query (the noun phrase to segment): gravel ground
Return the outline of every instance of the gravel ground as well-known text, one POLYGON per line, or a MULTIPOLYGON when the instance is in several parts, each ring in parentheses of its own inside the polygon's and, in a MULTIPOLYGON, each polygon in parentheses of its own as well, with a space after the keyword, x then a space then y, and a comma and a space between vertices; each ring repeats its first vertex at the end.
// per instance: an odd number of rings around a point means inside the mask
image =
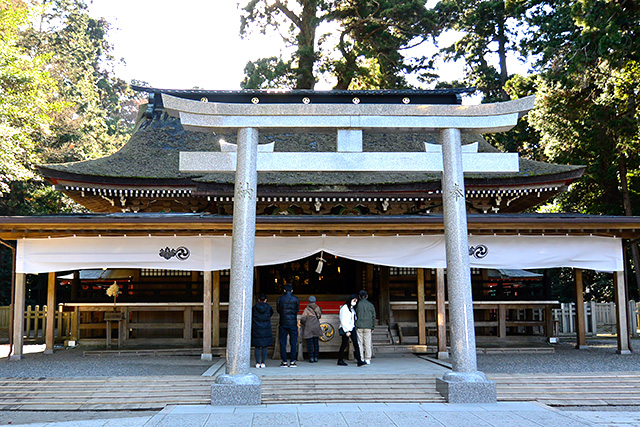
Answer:
POLYGON ((83 356, 83 352, 92 349, 87 347, 79 347, 71 349, 57 348, 53 354, 47 355, 40 353, 29 353, 29 346, 25 346, 25 352, 24 359, 19 361, 9 361, 7 357, 0 358, 0 377, 43 377, 134 376, 181 375, 201 375, 211 366, 213 362, 202 361, 199 356, 108 356, 83 356))
MULTIPOLYGON (((83 356, 83 352, 92 348, 80 347, 71 349, 57 348, 53 354, 45 356, 42 352, 29 353, 41 350, 42 346, 25 346, 25 355, 23 360, 17 363, 6 359, 7 345, 0 345, 0 377, 58 377, 89 376, 143 376, 166 375, 202 375, 213 363, 200 360, 199 356, 83 356)), ((632 340, 632 347, 638 350, 630 355, 616 355, 616 341, 613 339, 588 340, 589 349, 575 350, 575 342, 566 340, 554 346, 556 353, 526 354, 500 354, 478 355, 478 366, 480 371, 487 373, 549 373, 635 371, 640 371, 640 339, 632 340)))
POLYGON ((637 351, 629 355, 616 355, 617 344, 615 338, 611 339, 598 339, 588 340, 589 349, 575 350, 575 341, 565 341, 554 346, 556 353, 532 354, 502 354, 478 355, 478 367, 480 371, 487 373, 558 373, 601 372, 630 371, 640 371, 640 339, 632 339, 632 347, 637 351))

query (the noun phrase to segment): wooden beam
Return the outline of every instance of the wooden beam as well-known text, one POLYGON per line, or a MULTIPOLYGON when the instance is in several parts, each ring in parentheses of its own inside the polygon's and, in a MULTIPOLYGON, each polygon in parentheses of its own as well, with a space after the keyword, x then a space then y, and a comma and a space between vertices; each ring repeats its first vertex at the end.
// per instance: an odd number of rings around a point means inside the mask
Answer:
POLYGON ((24 324, 25 300, 26 288, 25 290, 26 275, 22 273, 16 273, 15 283, 14 304, 13 309, 14 313, 13 322, 13 351, 10 357, 10 360, 19 360, 23 358, 24 324))
POLYGON ((56 306, 56 297, 55 293, 56 277, 56 272, 49 272, 48 277, 47 305, 46 322, 45 350, 44 354, 52 354, 54 349, 54 341, 56 306))
POLYGON ((220 271, 214 271, 212 279, 212 320, 211 320, 213 331, 213 346, 217 348, 220 344, 220 271))
MULTIPOLYGON (((0 223, 0 238, 11 240, 26 238, 89 236, 101 235, 105 236, 164 235, 198 235, 204 233, 211 235, 230 234, 232 227, 232 216, 153 218, 127 217, 113 218, 98 214, 87 217, 2 217, 0 223)), ((257 216, 256 221, 256 235, 270 236, 275 233, 286 235, 316 235, 320 234, 343 235, 387 235, 425 233, 435 234, 445 232, 442 217, 396 215, 387 217, 345 216, 341 218, 305 215, 301 216, 257 216)), ((602 236, 627 238, 631 239, 640 237, 639 220, 635 217, 595 217, 579 218, 557 215, 542 218, 510 214, 491 215, 468 215, 468 228, 473 234, 524 235, 583 235, 596 234, 602 236)), ((300 196, 312 198, 306 194, 300 196)))
POLYGON ((614 281, 616 314, 617 340, 618 347, 617 352, 619 354, 631 354, 631 350, 628 329, 628 303, 626 295, 626 284, 624 271, 616 271, 614 274, 614 281))
POLYGON ((443 267, 436 269, 436 315, 437 327, 436 331, 438 348, 437 353, 437 357, 440 359, 448 359, 449 355, 446 344, 446 317, 445 294, 445 275, 443 267))
POLYGON ((586 344, 586 327, 584 307, 584 290, 582 269, 574 268, 575 278, 575 293, 576 297, 575 301, 576 319, 576 337, 577 341, 576 346, 577 349, 588 348, 586 344))
POLYGON ((201 358, 203 360, 212 360, 212 273, 211 271, 205 271, 203 274, 204 285, 203 283, 203 348, 201 358))
POLYGON ((427 345, 426 335, 425 302, 425 291, 424 268, 417 268, 417 303, 418 325, 418 335, 419 345, 427 345))

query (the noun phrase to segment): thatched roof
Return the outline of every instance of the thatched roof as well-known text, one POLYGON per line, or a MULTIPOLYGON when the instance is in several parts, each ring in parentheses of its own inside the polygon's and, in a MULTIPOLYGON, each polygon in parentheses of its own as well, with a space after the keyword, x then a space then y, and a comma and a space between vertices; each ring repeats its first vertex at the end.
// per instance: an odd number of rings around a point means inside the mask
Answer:
MULTIPOLYGON (((152 119, 140 115, 135 131, 128 143, 117 152, 104 158, 70 163, 42 165, 40 169, 45 176, 60 175, 78 175, 100 178, 103 182, 113 178, 121 179, 168 180, 191 180, 202 183, 232 184, 234 179, 232 174, 188 174, 178 172, 179 151, 220 151, 220 140, 236 143, 236 133, 202 133, 185 131, 178 120, 163 113, 156 113, 152 119)), ((320 186, 412 184, 439 181, 439 173, 335 173, 320 172, 314 173, 266 173, 259 173, 258 185, 283 186, 316 185, 320 186)), ((372 133, 364 132, 363 151, 383 151, 416 152, 424 151, 424 142, 438 144, 438 133, 372 133)), ((275 151, 298 151, 307 152, 336 150, 336 135, 332 133, 273 133, 261 132, 260 144, 275 142, 275 151)), ((556 175, 580 175, 581 166, 567 166, 520 159, 520 171, 516 173, 483 173, 465 174, 468 180, 490 181, 495 182, 556 175)), ((499 152, 479 135, 463 134, 463 144, 478 142, 478 152, 499 152)))

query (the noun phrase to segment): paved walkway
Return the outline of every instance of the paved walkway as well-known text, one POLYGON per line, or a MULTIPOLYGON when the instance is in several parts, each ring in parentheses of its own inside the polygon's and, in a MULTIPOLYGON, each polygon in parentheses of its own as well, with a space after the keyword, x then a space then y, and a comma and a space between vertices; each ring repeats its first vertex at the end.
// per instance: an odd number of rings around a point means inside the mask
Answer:
POLYGON ((535 427, 546 426, 576 427, 589 426, 640 426, 640 412, 596 412, 576 411, 564 412, 535 403, 459 404, 436 404, 348 404, 268 405, 241 407, 215 407, 206 405, 186 406, 170 406, 152 416, 121 418, 82 420, 50 423, 10 424, 27 426, 87 427, 109 426, 138 427, 174 426, 185 427, 242 426, 364 426, 370 427, 413 426, 535 427))

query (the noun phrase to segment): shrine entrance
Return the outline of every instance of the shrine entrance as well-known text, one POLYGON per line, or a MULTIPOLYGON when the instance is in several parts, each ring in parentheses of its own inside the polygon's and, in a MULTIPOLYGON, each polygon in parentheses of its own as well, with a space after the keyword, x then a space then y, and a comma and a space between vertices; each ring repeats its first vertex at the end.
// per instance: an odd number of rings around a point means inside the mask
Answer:
POLYGON ((318 253, 308 257, 283 264, 259 267, 257 269, 255 294, 264 293, 268 295, 279 295, 283 293, 284 285, 291 284, 296 295, 302 300, 313 294, 320 300, 334 299, 339 297, 339 300, 344 301, 349 295, 354 294, 363 288, 362 284, 363 280, 362 275, 363 264, 359 262, 324 253, 318 253), (323 261, 319 271, 320 257, 323 261))

